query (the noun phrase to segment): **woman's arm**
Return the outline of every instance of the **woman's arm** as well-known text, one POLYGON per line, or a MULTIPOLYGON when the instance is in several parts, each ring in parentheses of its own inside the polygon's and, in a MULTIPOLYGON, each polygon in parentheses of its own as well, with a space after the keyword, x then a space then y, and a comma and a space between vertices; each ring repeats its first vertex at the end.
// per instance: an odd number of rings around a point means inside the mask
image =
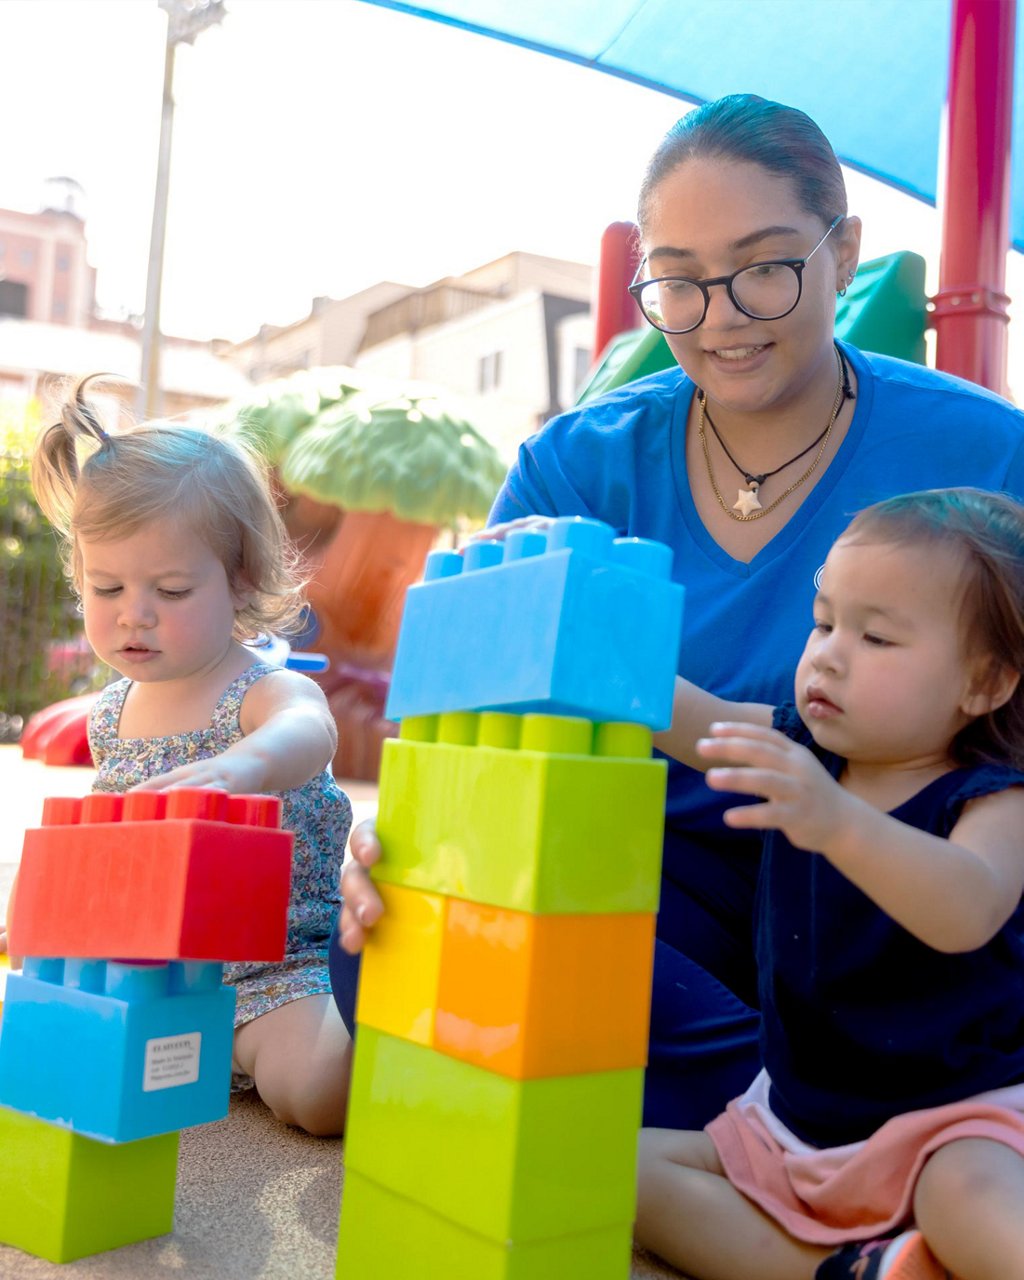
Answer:
POLYGON ((988 942, 1016 910, 1024 891, 1024 788, 1014 788, 968 802, 947 840, 906 825, 840 786, 808 749, 775 732, 756 725, 716 725, 715 737, 700 744, 701 753, 719 763, 707 775, 708 785, 715 789, 763 797, 763 802, 726 811, 725 822, 735 828, 780 828, 795 847, 822 855, 891 917, 928 946, 948 954, 973 950, 988 942))
POLYGON ((337 729, 323 692, 312 680, 298 672, 279 670, 257 681, 245 694, 240 717, 244 737, 218 756, 179 767, 141 783, 135 790, 162 790, 174 787, 200 787, 219 788, 236 794, 280 791, 305 784, 330 764, 337 746, 337 729))
POLYGON ((741 721, 771 728, 773 708, 768 704, 732 702, 721 698, 680 677, 676 677, 673 697, 672 720, 670 728, 655 733, 653 739, 655 746, 664 753, 700 771, 705 771, 712 767, 713 760, 698 751, 699 741, 707 738, 714 723, 724 721, 741 721))

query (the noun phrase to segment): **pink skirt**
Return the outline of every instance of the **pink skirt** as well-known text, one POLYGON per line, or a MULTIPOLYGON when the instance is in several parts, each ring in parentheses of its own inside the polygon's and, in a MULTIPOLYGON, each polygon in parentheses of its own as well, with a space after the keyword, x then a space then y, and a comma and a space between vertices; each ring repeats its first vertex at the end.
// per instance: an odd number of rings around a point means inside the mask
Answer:
POLYGON ((1006 1145, 1024 1157, 1024 1084, 991 1091, 960 1102, 904 1114, 884 1124, 866 1140, 832 1148, 814 1148, 793 1135, 771 1111, 768 1104, 769 1079, 763 1070, 743 1096, 735 1100, 706 1127, 730 1182, 796 1239, 822 1245, 874 1238, 906 1224, 911 1219, 914 1188, 927 1157, 944 1145, 964 1138, 984 1138, 1006 1145))

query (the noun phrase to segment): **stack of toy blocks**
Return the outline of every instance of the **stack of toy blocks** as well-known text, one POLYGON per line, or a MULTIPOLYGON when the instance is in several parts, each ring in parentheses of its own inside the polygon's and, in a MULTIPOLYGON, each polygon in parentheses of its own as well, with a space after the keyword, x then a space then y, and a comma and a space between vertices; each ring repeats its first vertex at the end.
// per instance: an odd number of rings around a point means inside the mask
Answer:
POLYGON ((407 596, 387 712, 402 729, 383 749, 378 824, 385 857, 373 871, 386 911, 365 950, 360 985, 337 1274, 345 1280, 388 1280, 405 1275, 448 1280, 619 1280, 628 1275, 665 797, 665 764, 651 759, 651 730, 669 724, 681 626, 682 588, 670 581, 671 551, 660 543, 620 538, 598 521, 558 520, 544 533, 519 530, 504 540, 430 555, 423 580, 407 596))
POLYGON ((57 1263, 168 1232, 172 1227, 179 1129, 224 1118, 230 1094, 234 990, 221 984, 224 960, 281 960, 285 946, 292 835, 280 829, 280 801, 274 796, 232 796, 214 790, 183 789, 45 801, 42 826, 26 833, 11 922, 10 951, 25 956, 23 970, 8 975, 0 1042, 0 1241, 57 1263))

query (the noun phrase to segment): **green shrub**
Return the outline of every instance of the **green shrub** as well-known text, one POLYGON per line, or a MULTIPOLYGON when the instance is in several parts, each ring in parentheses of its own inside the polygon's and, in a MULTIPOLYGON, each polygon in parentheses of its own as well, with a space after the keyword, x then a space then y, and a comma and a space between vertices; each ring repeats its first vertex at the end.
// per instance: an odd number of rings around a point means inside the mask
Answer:
POLYGON ((29 471, 31 448, 39 427, 39 403, 22 404, 0 400, 0 741, 17 739, 21 720, 38 709, 91 685, 91 663, 84 657, 77 671, 54 669, 55 646, 81 636, 81 621, 73 594, 63 575, 56 536, 37 506, 31 491, 29 471))

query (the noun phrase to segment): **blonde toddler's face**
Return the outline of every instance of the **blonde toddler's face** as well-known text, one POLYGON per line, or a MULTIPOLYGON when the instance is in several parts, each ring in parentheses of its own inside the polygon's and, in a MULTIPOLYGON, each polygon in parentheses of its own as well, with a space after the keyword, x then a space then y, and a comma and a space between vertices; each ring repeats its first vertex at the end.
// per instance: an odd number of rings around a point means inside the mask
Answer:
POLYGON ((184 519, 171 517, 152 520, 127 537, 81 542, 82 600, 86 635, 98 658, 117 671, 139 682, 201 679, 225 659, 231 647, 235 613, 243 601, 232 589, 222 562, 184 519))

